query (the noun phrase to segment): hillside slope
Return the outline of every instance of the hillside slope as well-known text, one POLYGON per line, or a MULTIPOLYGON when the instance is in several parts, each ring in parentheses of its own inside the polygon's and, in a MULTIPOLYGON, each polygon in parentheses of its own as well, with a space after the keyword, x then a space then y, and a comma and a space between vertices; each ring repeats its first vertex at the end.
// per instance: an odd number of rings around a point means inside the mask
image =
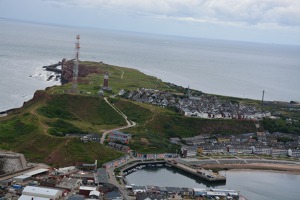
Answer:
POLYGON ((64 137, 57 136, 63 136, 67 133, 100 133, 102 129, 108 129, 125 125, 125 120, 106 103, 103 99, 96 97, 77 96, 68 94, 57 94, 53 95, 49 94, 45 91, 37 91, 33 99, 25 104, 22 108, 14 111, 6 117, 0 119, 0 149, 11 150, 25 154, 28 160, 34 162, 41 162, 56 166, 61 166, 85 162, 93 162, 97 159, 102 163, 118 157, 123 154, 96 143, 84 143, 76 138, 64 137))
MULTIPOLYGON (((103 81, 103 73, 109 69, 110 75, 109 84, 112 88, 112 92, 105 92, 106 97, 117 93, 120 89, 129 90, 135 90, 139 88, 148 88, 178 92, 175 86, 171 88, 160 80, 154 77, 145 75, 137 70, 107 65, 102 63, 88 62, 81 62, 88 67, 99 68, 98 74, 90 74, 85 77, 80 77, 78 87, 80 92, 73 94, 66 92, 71 88, 70 84, 59 86, 54 86, 43 91, 37 91, 33 99, 25 103, 23 107, 10 112, 8 116, 0 118, 0 149, 4 149, 24 153, 28 160, 34 162, 42 162, 56 166, 61 166, 85 162, 93 162, 97 158, 100 164, 118 157, 123 154, 96 143, 83 143, 75 137, 65 137, 66 134, 75 134, 96 133, 100 135, 105 131, 126 125, 124 118, 105 102, 103 98, 98 96, 100 85, 103 81)), ((131 120, 137 122, 137 126, 123 130, 134 135, 130 143, 130 147, 139 152, 175 152, 176 147, 168 143, 170 137, 188 137, 203 134, 237 134, 256 131, 253 121, 235 120, 205 119, 186 117, 180 115, 171 110, 148 104, 140 103, 116 97, 108 99, 131 120)))

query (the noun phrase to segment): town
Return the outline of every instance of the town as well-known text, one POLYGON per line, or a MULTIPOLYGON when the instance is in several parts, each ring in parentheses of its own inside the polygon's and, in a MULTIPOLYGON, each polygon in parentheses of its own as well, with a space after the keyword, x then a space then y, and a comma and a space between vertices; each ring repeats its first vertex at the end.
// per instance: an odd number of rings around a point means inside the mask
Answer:
POLYGON ((136 101, 150 104, 162 107, 166 107, 175 108, 185 116, 191 116, 203 118, 207 118, 238 119, 261 119, 265 117, 272 117, 270 112, 264 111, 259 110, 253 106, 244 105, 237 102, 232 102, 228 100, 223 100, 215 96, 202 93, 197 91, 197 96, 192 96, 189 87, 186 95, 182 94, 176 94, 169 92, 150 89, 141 88, 134 91, 130 91, 126 92, 123 90, 119 92, 120 95, 126 98, 136 101))
MULTIPOLYGON (((299 147, 300 141, 300 137, 292 134, 276 133, 246 133, 238 136, 230 135, 216 135, 210 136, 205 134, 188 138, 170 138, 170 143, 175 144, 181 147, 177 153, 153 154, 133 153, 129 146, 132 135, 118 131, 113 131, 107 135, 107 141, 105 145, 127 154, 119 159, 103 164, 99 169, 96 159, 95 163, 83 163, 76 166, 71 166, 55 168, 42 164, 27 163, 23 154, 19 154, 8 152, 4 152, 0 154, 0 160, 3 166, 4 174, 0 175, 0 199, 15 199, 26 200, 39 199, 43 200, 50 199, 56 200, 61 199, 75 200, 94 199, 103 199, 107 200, 120 199, 136 199, 140 200, 149 199, 180 199, 193 198, 204 199, 208 198, 221 199, 244 199, 237 191, 225 189, 219 189, 164 187, 160 187, 152 185, 144 186, 130 185, 126 179, 127 175, 145 167, 175 167, 193 174, 208 181, 214 180, 218 175, 208 170, 202 169, 208 165, 221 165, 226 167, 226 164, 236 164, 241 165, 251 163, 278 163, 290 165, 300 165, 294 160, 287 161, 289 158, 300 159, 300 153, 299 147), (287 160, 262 159, 258 156, 268 156, 286 158, 287 160), (242 157, 245 155, 251 155, 254 157, 242 157), (221 156, 215 160, 214 155, 221 156)), ((83 143, 94 142, 101 144, 101 139, 98 134, 89 134, 85 135, 77 135, 78 138, 83 143)), ((69 135, 69 137, 74 137, 75 135, 69 135)), ((222 176, 219 181, 223 181, 222 176)))

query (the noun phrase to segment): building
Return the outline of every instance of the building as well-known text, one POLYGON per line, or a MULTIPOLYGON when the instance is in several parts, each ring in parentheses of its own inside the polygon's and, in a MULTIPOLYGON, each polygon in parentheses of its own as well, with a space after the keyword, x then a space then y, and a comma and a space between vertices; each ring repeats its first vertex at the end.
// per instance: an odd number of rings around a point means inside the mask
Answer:
POLYGON ((122 194, 121 196, 120 192, 116 191, 111 191, 113 192, 109 192, 104 195, 104 199, 107 200, 112 200, 119 199, 119 200, 123 199, 122 194))
POLYGON ((4 180, 0 181, 0 186, 11 186, 12 184, 12 179, 6 179, 8 180, 4 180))
POLYGON ((130 135, 132 134, 121 133, 123 132, 118 131, 114 131, 110 133, 109 133, 108 137, 108 141, 111 142, 120 142, 126 144, 128 144, 132 136, 130 135))
POLYGON ((193 157, 197 155, 198 147, 196 146, 183 146, 181 149, 182 158, 183 157, 193 157))
POLYGON ((71 178, 66 177, 62 179, 61 178, 60 182, 55 185, 55 187, 65 189, 69 191, 76 189, 78 189, 80 186, 82 182, 82 180, 81 179, 71 178))
POLYGON ((17 199, 20 200, 34 200, 32 199, 37 200, 51 200, 49 198, 37 197, 30 196, 26 195, 22 195, 17 199))
POLYGON ((57 180, 53 179, 42 179, 44 180, 40 181, 40 185, 42 186, 49 187, 55 187, 57 183, 57 180))
POLYGON ((84 163, 77 166, 77 168, 81 170, 92 171, 97 170, 97 160, 95 160, 95 163, 84 163))
POLYGON ((130 147, 129 146, 116 143, 112 142, 110 142, 109 141, 108 146, 115 149, 116 150, 121 151, 127 153, 131 152, 130 151, 130 147))
POLYGON ((35 197, 48 198, 53 200, 57 200, 62 197, 62 191, 54 189, 45 188, 29 186, 26 186, 22 192, 22 195, 32 196, 33 200, 35 197))
POLYGON ((82 141, 86 143, 87 142, 91 141, 92 142, 99 142, 100 144, 101 138, 99 135, 100 134, 88 134, 84 136, 81 138, 82 141))
POLYGON ((74 194, 70 196, 69 195, 68 200, 85 200, 85 196, 83 195, 74 194))
POLYGON ((100 192, 98 191, 91 191, 89 195, 89 198, 94 199, 99 199, 100 195, 100 192))
POLYGON ((109 78, 109 75, 107 71, 104 76, 104 80, 102 89, 106 91, 111 91, 112 90, 111 87, 110 88, 108 83, 110 82, 108 82, 109 78))
POLYGON ((82 195, 83 195, 87 197, 89 196, 91 191, 97 191, 96 188, 96 187, 81 186, 79 188, 79 194, 82 195))
POLYGON ((136 198, 136 200, 166 200, 168 199, 166 195, 160 194, 155 194, 141 193, 137 193, 136 198))
POLYGON ((40 169, 34 170, 26 173, 22 175, 24 175, 34 177, 38 176, 39 175, 44 175, 48 173, 49 171, 49 169, 46 169, 42 168, 40 169))
POLYGON ((95 183, 98 184, 108 183, 109 181, 108 182, 108 177, 107 172, 105 168, 98 168, 97 171, 97 173, 95 173, 95 183))
POLYGON ((107 71, 104 76, 104 80, 103 87, 108 87, 108 82, 109 76, 107 71))
POLYGON ((202 188, 193 188, 194 192, 194 196, 197 197, 198 196, 202 196, 206 195, 207 192, 206 189, 202 188))
POLYGON ((23 175, 19 175, 21 176, 14 177, 13 180, 14 182, 19 183, 23 183, 28 181, 31 180, 31 176, 23 175))
POLYGON ((75 173, 79 171, 75 166, 68 166, 70 167, 66 167, 57 169, 56 168, 54 172, 51 173, 54 175, 63 176, 67 176, 73 173, 75 173))

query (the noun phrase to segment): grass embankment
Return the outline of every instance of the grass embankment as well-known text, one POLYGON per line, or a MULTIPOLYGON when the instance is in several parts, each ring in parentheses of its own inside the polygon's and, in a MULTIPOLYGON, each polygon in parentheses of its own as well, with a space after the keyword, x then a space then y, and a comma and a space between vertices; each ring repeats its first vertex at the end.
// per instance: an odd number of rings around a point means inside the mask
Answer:
POLYGON ((57 135, 61 136, 67 133, 94 132, 98 132, 99 128, 111 128, 126 124, 125 120, 108 105, 104 100, 97 97, 92 97, 69 95, 50 95, 43 91, 38 91, 33 99, 20 109, 6 117, 0 119, 0 149, 11 150, 25 154, 26 158, 30 161, 35 162, 41 162, 57 166, 63 166, 85 162, 93 162, 96 158, 100 164, 116 158, 123 154, 96 143, 84 143, 76 138, 57 137, 57 135))
POLYGON ((153 114, 150 110, 132 102, 120 99, 110 99, 111 103, 112 103, 119 109, 127 116, 129 120, 133 121, 139 124, 143 124, 153 116, 153 114))
POLYGON ((76 95, 61 94, 51 95, 51 97, 45 104, 37 109, 38 114, 48 118, 44 120, 48 126, 53 127, 49 129, 49 133, 61 136, 67 133, 82 133, 91 132, 104 129, 109 129, 117 126, 121 126, 126 125, 125 119, 121 116, 106 103, 103 98, 97 97, 76 95))

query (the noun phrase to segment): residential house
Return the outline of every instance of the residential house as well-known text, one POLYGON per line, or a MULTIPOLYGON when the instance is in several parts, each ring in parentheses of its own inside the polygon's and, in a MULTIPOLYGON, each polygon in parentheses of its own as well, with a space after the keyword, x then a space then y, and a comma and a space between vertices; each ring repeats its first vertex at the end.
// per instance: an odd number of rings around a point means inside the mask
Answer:
POLYGON ((40 185, 46 187, 53 187, 54 188, 56 186, 57 182, 57 180, 53 179, 42 179, 44 180, 40 181, 40 185))
POLYGON ((121 133, 123 132, 118 131, 114 131, 110 133, 109 133, 108 137, 108 141, 111 142, 120 142, 126 144, 128 144, 132 136, 130 135, 132 134, 121 133))
POLYGON ((194 192, 194 196, 196 197, 201 196, 205 196, 207 192, 206 189, 200 188, 193 188, 194 192))
POLYGON ((57 183, 55 187, 65 189, 69 191, 76 189, 80 189, 79 188, 82 183, 82 180, 81 179, 71 178, 66 177, 62 179, 58 182, 60 183, 57 183))
POLYGON ((197 155, 198 150, 198 146, 183 146, 182 148, 181 146, 181 151, 182 157, 193 157, 197 155))
POLYGON ((88 134, 84 136, 81 138, 82 141, 86 143, 87 142, 91 141, 92 142, 99 142, 100 144, 101 138, 99 134, 88 134))

